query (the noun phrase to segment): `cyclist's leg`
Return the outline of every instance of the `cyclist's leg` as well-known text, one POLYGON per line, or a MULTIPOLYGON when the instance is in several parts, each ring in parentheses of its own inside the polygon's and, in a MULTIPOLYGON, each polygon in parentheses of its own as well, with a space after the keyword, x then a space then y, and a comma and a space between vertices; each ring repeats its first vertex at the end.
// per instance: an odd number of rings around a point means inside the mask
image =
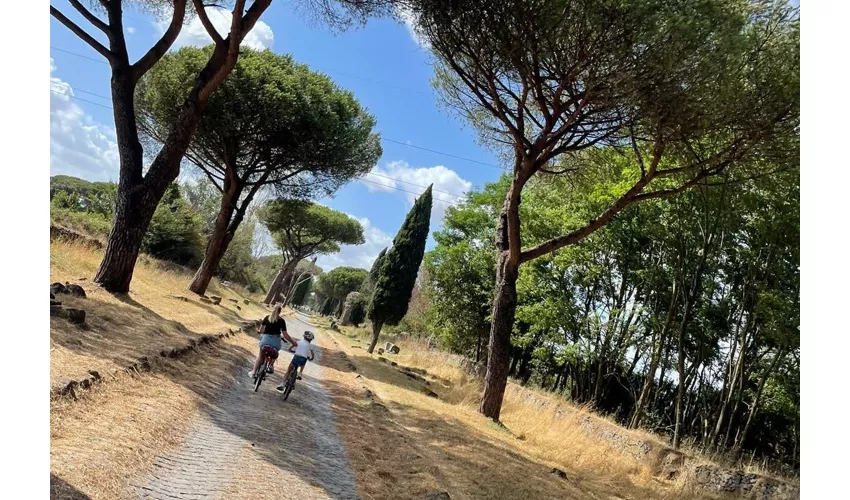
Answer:
POLYGON ((290 362, 286 371, 283 377, 283 379, 284 383, 280 384, 276 389, 282 392, 284 389, 284 385, 288 379, 292 370, 297 368, 290 362))

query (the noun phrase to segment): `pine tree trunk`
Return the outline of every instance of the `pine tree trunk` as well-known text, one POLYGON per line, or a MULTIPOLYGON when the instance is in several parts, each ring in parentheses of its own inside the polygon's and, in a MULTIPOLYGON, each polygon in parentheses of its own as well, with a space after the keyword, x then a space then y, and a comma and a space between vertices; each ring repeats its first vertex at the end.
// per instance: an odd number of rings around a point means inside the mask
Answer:
MULTIPOLYGON (((147 230, 156 207, 170 184, 175 181, 180 171, 180 164, 198 124, 209 96, 232 70, 236 63, 239 51, 230 51, 227 47, 219 46, 195 80, 195 85, 183 103, 178 117, 171 127, 162 147, 143 177, 142 147, 139 141, 133 99, 136 81, 132 68, 123 64, 113 66, 111 85, 112 89, 113 110, 120 161, 120 170, 118 190, 118 203, 103 258, 94 279, 108 291, 127 294, 144 234, 147 230)), ((113 1, 107 9, 111 26, 114 18, 120 23, 120 3, 113 1)), ((111 43, 120 42, 123 48, 123 39, 114 38, 111 43)))
POLYGON ((756 394, 750 406, 750 411, 744 427, 741 433, 740 438, 735 444, 733 451, 733 460, 740 458, 740 452, 753 419, 759 410, 759 406, 765 385, 767 380, 775 369, 783 355, 781 348, 776 354, 770 366, 761 378, 756 394))
POLYGON ((237 203, 242 190, 241 183, 232 178, 234 169, 228 167, 219 211, 213 232, 207 245, 204 258, 192 281, 189 286, 189 290, 200 295, 204 294, 212 278, 218 270, 218 266, 235 234, 235 232, 242 220, 247 204, 243 204, 241 208, 237 209, 237 203), (233 218, 235 212, 237 218, 233 218))
POLYGON ((514 322, 517 302, 517 295, 516 284, 518 276, 518 265, 512 264, 509 260, 506 252, 502 252, 499 258, 499 263, 489 344, 488 349, 488 361, 485 379, 485 388, 479 411, 486 416, 494 420, 498 421, 508 377, 510 346, 510 340, 514 322))
POLYGON ((291 258, 291 259, 283 263, 272 284, 269 289, 264 301, 265 305, 270 305, 279 301, 279 298, 282 291, 286 290, 285 287, 289 281, 300 259, 301 258, 291 258))
POLYGON ((281 286, 284 276, 285 272, 282 267, 277 273, 271 285, 263 302, 266 305, 271 305, 273 302, 281 286))
POLYGON ((139 138, 134 108, 134 94, 135 84, 130 66, 117 66, 113 68, 111 86, 113 111, 120 162, 120 171, 115 213, 103 258, 93 280, 110 292, 127 294, 144 236, 160 198, 164 195, 164 188, 160 194, 146 192, 142 176, 143 166, 143 151, 139 138))

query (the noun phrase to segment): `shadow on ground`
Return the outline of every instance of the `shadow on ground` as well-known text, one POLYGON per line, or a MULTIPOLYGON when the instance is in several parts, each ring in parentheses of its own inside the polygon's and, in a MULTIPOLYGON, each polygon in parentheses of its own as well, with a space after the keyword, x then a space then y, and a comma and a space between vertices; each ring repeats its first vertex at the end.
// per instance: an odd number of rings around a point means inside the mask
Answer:
POLYGON ((50 478, 50 499, 79 500, 91 500, 91 498, 78 490, 60 478, 51 473, 50 478))

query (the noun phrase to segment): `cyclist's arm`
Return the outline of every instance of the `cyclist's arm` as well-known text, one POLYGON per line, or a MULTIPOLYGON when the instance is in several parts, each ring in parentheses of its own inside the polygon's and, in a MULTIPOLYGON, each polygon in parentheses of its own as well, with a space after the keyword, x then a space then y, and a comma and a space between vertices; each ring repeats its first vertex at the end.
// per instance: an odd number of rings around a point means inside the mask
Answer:
POLYGON ((310 350, 310 361, 313 361, 315 357, 315 354, 312 348, 310 350))
POLYGON ((281 333, 282 337, 290 343, 292 347, 296 346, 296 343, 288 333, 286 330, 282 330, 281 333))

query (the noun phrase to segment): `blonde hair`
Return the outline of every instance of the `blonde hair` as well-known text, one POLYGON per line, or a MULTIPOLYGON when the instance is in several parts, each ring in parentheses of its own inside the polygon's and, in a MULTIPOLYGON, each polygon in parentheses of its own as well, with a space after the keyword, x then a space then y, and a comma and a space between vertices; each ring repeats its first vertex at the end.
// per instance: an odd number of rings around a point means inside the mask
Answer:
POLYGON ((280 319, 280 315, 282 307, 280 305, 276 305, 273 309, 269 317, 270 322, 275 323, 280 319))

